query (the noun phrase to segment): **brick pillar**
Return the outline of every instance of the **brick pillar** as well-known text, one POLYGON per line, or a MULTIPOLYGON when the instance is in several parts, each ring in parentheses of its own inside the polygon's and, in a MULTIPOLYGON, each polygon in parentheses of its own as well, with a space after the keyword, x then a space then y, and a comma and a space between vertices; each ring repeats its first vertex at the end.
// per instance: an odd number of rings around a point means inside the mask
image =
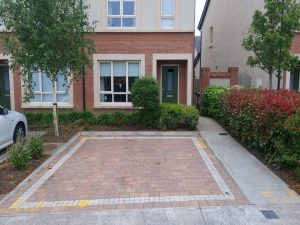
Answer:
POLYGON ((236 67, 229 67, 228 71, 230 75, 230 84, 231 86, 238 85, 238 75, 239 69, 236 67))
POLYGON ((201 68, 200 77, 200 89, 201 95, 203 94, 205 89, 209 86, 210 76, 210 68, 204 67, 205 68, 201 68))

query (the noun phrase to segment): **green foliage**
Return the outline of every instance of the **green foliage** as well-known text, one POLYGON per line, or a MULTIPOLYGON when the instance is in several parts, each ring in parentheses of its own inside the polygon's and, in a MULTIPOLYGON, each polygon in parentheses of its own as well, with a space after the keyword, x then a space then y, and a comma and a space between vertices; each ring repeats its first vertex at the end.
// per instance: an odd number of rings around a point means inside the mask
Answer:
POLYGON ((113 118, 111 114, 102 114, 98 116, 96 122, 97 120, 97 124, 108 125, 109 125, 113 124, 114 120, 113 122, 113 118))
POLYGON ((177 104, 163 104, 161 105, 160 116, 160 129, 165 130, 175 130, 181 128, 192 130, 195 130, 198 123, 199 118, 199 114, 198 110, 194 107, 189 107, 177 104))
POLYGON ((37 159, 41 157, 43 153, 44 150, 43 146, 43 142, 41 138, 39 137, 35 137, 37 138, 32 138, 30 142, 29 147, 31 153, 31 157, 34 159, 37 159))
POLYGON ((239 139, 246 145, 262 152, 269 163, 277 169, 286 168, 290 168, 294 169, 298 166, 300 157, 300 94, 292 91, 277 91, 262 89, 248 89, 236 90, 232 89, 223 93, 221 97, 215 99, 211 98, 204 106, 209 107, 202 109, 207 112, 214 111, 209 115, 216 119, 234 136, 239 139))
POLYGON ((280 78, 282 71, 286 70, 291 71, 298 64, 298 58, 290 53, 291 44, 296 31, 300 29, 300 4, 294 0, 265 0, 265 10, 262 12, 257 10, 254 15, 252 23, 247 37, 243 41, 242 45, 245 49, 254 53, 254 55, 248 57, 247 64, 253 67, 258 67, 265 71, 269 74, 269 85, 272 89, 272 77, 274 72, 277 72, 277 76, 280 78))
POLYGON ((132 113, 127 115, 126 122, 129 126, 131 126, 140 125, 141 123, 141 114, 138 112, 134 113, 132 113))
POLYGON ((62 1, 58 0, 37 0, 18 0, 14 1, 8 0, 2 0, 0 3, 0 17, 3 21, 7 30, 11 31, 14 35, 10 35, 10 32, 4 33, 3 40, 3 45, 6 52, 12 55, 12 68, 15 69, 23 68, 19 70, 24 82, 25 101, 29 101, 33 95, 33 88, 32 75, 35 69, 39 69, 46 72, 51 81, 56 81, 58 76, 63 76, 67 82, 68 78, 75 79, 83 74, 82 67, 91 65, 88 56, 94 52, 94 45, 92 41, 86 37, 85 32, 91 32, 95 29, 89 23, 89 19, 86 5, 82 5, 80 0, 66 0, 62 1))
POLYGON ((13 166, 19 170, 23 171, 27 169, 28 169, 29 166, 32 159, 31 154, 30 148, 29 147, 26 143, 25 139, 18 137, 17 142, 8 149, 8 160, 13 166))
POLYGON ((144 77, 136 80, 133 85, 131 89, 133 106, 143 108, 143 111, 152 110, 156 110, 159 106, 160 101, 159 94, 159 90, 157 82, 154 78, 150 77, 144 77))
POLYGON ((73 112, 69 113, 61 114, 59 116, 59 121, 63 123, 72 123, 76 121, 80 120, 86 123, 93 123, 95 121, 95 117, 93 113, 89 112, 73 112))
POLYGON ((221 98, 223 93, 229 90, 225 87, 214 86, 210 86, 206 88, 203 96, 201 100, 201 114, 205 116, 208 116, 213 117, 217 115, 219 115, 221 108, 221 98))

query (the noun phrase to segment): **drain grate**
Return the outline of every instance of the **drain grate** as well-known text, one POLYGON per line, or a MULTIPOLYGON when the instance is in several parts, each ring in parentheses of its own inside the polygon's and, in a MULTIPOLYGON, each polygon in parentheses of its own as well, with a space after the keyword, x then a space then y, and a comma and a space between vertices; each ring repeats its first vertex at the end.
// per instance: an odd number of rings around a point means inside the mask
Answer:
POLYGON ((227 136, 229 134, 225 133, 219 133, 219 135, 223 136, 227 136))
POLYGON ((279 217, 274 211, 270 210, 261 210, 260 212, 263 214, 266 219, 281 219, 279 217))

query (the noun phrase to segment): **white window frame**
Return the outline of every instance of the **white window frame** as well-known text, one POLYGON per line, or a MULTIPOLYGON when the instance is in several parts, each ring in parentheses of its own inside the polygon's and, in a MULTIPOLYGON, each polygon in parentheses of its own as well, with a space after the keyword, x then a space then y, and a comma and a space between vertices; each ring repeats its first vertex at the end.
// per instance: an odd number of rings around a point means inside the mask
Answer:
POLYGON ((175 26, 175 0, 171 0, 173 1, 173 11, 172 15, 163 15, 163 1, 165 0, 161 0, 161 14, 160 25, 162 29, 173 29, 175 26), (172 19, 173 21, 173 26, 167 27, 163 27, 162 24, 162 20, 164 19, 172 19))
POLYGON ((118 0, 120 3, 120 15, 110 15, 109 12, 109 1, 111 0, 107 0, 107 20, 106 22, 107 28, 112 29, 136 29, 137 18, 136 17, 136 8, 137 8, 136 4, 136 0, 132 0, 134 1, 134 15, 124 15, 123 8, 123 4, 124 0, 118 0), (121 19, 121 26, 117 27, 112 27, 108 25, 108 19, 119 18, 121 19), (135 26, 131 27, 127 27, 123 26, 123 19, 127 19, 125 18, 134 19, 135 21, 135 26))
MULTIPOLYGON (((35 102, 31 100, 29 103, 24 103, 22 100, 22 108, 51 108, 53 107, 52 102, 35 102)), ((73 101, 73 86, 71 83, 71 85, 67 91, 67 93, 69 96, 69 102, 58 102, 57 100, 58 108, 74 108, 73 101)), ((43 95, 47 94, 51 94, 52 97, 52 91, 50 92, 46 92, 42 91, 42 71, 39 70, 38 72, 39 76, 39 84, 40 90, 38 91, 33 91, 34 95, 41 95, 41 101, 43 97, 43 95)), ((60 95, 61 94, 66 94, 66 91, 57 91, 57 82, 55 82, 56 96, 60 95)), ((24 84, 22 80, 22 97, 24 94, 24 84)))
POLYGON ((128 104, 132 105, 132 103, 130 102, 128 102, 128 95, 131 94, 129 88, 129 77, 128 73, 129 63, 138 63, 139 65, 139 76, 136 78, 140 78, 141 76, 141 63, 140 61, 124 60, 123 61, 119 60, 116 60, 112 61, 99 61, 99 68, 101 68, 101 63, 110 63, 111 70, 110 78, 111 76, 111 91, 101 91, 101 75, 99 71, 99 95, 104 94, 108 94, 112 95, 112 102, 101 102, 100 100, 100 104, 120 104, 118 103, 124 104, 128 104), (121 62, 126 63, 126 92, 114 92, 114 75, 113 68, 114 62, 121 62), (126 95, 126 102, 114 102, 114 95, 117 95, 115 94, 126 95))
POLYGON ((132 103, 118 102, 111 102, 113 103, 105 102, 100 102, 100 62, 119 61, 140 62, 140 74, 139 78, 145 76, 145 54, 94 54, 93 57, 93 63, 94 91, 94 108, 96 109, 100 108, 119 109, 132 109, 134 108, 132 103))

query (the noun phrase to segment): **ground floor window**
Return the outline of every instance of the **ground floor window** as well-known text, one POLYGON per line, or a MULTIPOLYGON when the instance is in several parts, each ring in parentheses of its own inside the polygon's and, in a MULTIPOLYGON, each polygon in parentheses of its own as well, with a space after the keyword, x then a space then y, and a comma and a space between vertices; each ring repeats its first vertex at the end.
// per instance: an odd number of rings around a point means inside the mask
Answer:
POLYGON ((291 71, 290 82, 290 89, 300 91, 300 68, 295 69, 292 73, 291 71))
MULTIPOLYGON (((34 72, 33 75, 34 96, 30 103, 51 103, 53 102, 52 91, 52 83, 45 72, 34 72)), ((58 78, 55 84, 57 101, 59 103, 69 103, 70 101, 70 96, 67 90, 68 85, 63 76, 58 76, 58 78)))
POLYGON ((140 61, 101 61, 100 64, 100 103, 131 103, 131 95, 130 90, 134 82, 140 75, 140 61))

